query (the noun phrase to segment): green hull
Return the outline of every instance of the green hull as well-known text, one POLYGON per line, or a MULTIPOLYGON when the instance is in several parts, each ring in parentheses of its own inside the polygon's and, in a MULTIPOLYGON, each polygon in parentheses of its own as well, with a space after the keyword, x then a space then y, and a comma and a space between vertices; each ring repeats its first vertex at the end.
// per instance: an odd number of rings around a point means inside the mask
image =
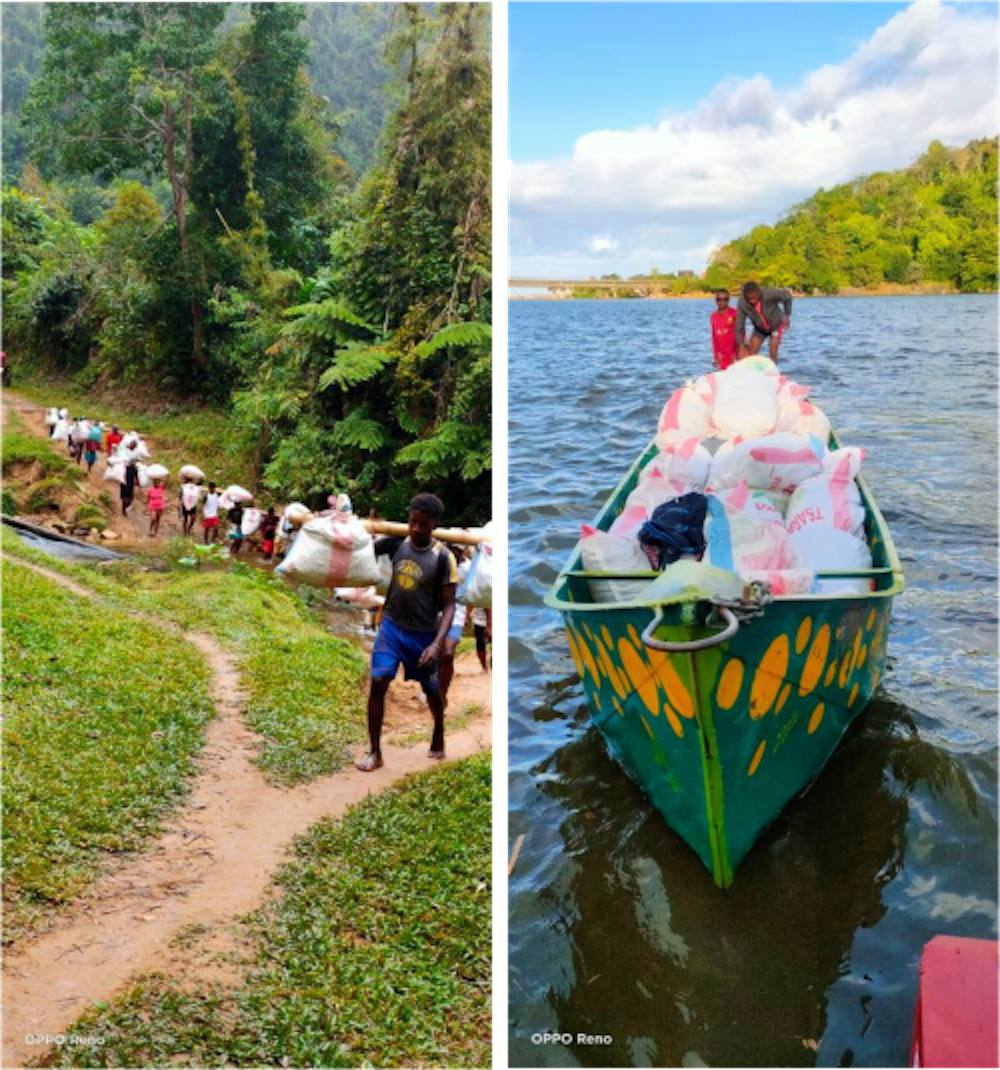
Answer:
MULTIPOLYGON (((577 548, 545 601, 563 614, 569 645, 595 721, 610 750, 667 821, 697 853, 719 886, 728 887, 742 858, 785 805, 820 773, 851 721, 864 709, 883 673, 893 597, 903 589, 902 573, 888 530, 863 480, 859 480, 866 509, 866 531, 873 554, 874 591, 860 595, 776 597, 759 616, 743 623, 730 641, 695 652, 665 653, 646 647, 639 638, 653 617, 654 607, 592 602, 589 585, 577 548)), ((663 624, 655 631, 656 640, 691 641, 718 631, 705 625, 709 604, 692 602, 662 606, 663 624)), ((621 509, 642 465, 655 450, 651 447, 640 457, 602 511, 595 525, 606 530, 621 509)))

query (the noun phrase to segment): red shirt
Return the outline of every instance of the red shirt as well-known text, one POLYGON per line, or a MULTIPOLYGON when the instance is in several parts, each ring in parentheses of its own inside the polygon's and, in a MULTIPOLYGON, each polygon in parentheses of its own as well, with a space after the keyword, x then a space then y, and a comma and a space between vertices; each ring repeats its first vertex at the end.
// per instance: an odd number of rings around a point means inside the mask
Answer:
POLYGON ((737 312, 733 307, 712 313, 711 322, 713 345, 713 355, 716 365, 722 370, 726 369, 735 361, 737 353, 737 345, 735 327, 737 312))
POLYGON ((109 431, 107 435, 107 452, 110 457, 115 447, 122 441, 122 437, 121 433, 111 432, 109 431))

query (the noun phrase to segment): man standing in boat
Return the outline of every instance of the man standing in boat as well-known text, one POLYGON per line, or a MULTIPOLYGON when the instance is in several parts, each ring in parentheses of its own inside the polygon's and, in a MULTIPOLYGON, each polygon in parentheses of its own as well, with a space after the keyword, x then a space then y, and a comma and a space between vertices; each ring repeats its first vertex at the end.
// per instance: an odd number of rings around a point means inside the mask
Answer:
POLYGON ((792 305, 792 295, 790 290, 783 288, 760 287, 755 281, 749 281, 744 284, 742 295, 738 301, 736 323, 736 336, 739 347, 739 358, 757 354, 766 338, 769 343, 769 355, 772 360, 777 361, 782 332, 789 328, 792 305), (748 317, 754 329, 748 342, 744 331, 748 317))

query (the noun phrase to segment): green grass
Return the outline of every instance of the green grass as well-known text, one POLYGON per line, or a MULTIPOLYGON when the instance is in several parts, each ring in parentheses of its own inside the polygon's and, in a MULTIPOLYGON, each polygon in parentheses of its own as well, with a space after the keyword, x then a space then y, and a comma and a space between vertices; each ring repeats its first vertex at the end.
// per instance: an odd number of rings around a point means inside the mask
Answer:
POLYGON ((272 783, 295 784, 335 771, 347 761, 351 746, 365 739, 365 659, 352 643, 329 635, 305 606, 280 580, 238 562, 217 571, 151 572, 130 559, 98 567, 66 562, 28 546, 7 528, 0 537, 4 553, 28 560, 77 580, 115 607, 136 609, 168 619, 186 631, 206 631, 238 655, 242 682, 248 693, 247 719, 262 737, 257 762, 272 783))
POLYGON ((17 392, 40 407, 63 406, 70 408, 72 415, 85 414, 91 419, 117 423, 123 432, 132 428, 153 439, 155 460, 166 465, 174 472, 184 463, 194 463, 204 470, 207 477, 222 485, 233 482, 249 486, 252 471, 251 450, 234 439, 231 413, 202 407, 196 400, 172 402, 177 408, 165 407, 160 413, 151 413, 148 405, 130 400, 127 396, 111 393, 104 395, 91 389, 85 389, 71 379, 61 379, 26 367, 18 381, 17 392))
POLYGON ((137 849, 159 829, 159 820, 182 797, 212 709, 207 696, 208 672, 199 655, 181 639, 72 594, 54 582, 7 561, 3 575, 4 655, 3 809, 5 940, 16 939, 81 890, 113 855, 137 849))
POLYGON ((39 478, 52 478, 63 477, 70 482, 76 482, 77 470, 68 456, 58 452, 48 440, 18 431, 5 430, 2 437, 2 469, 4 476, 9 476, 16 467, 29 465, 37 463, 40 467, 39 478))
POLYGON ((477 1067, 490 1065, 491 853, 490 760, 487 754, 412 777, 351 809, 341 822, 322 821, 296 842, 294 859, 275 878, 280 896, 249 919, 255 951, 240 987, 176 988, 163 976, 147 976, 117 1000, 82 1017, 72 1031, 102 1038, 104 1045, 59 1052, 60 1066, 395 1066, 477 1067))

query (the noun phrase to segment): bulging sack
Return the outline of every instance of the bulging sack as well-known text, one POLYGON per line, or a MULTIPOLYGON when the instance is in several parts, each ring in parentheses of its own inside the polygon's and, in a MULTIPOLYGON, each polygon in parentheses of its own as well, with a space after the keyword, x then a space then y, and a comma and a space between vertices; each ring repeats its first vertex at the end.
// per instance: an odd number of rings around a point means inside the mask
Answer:
POLYGON ((741 511, 754 518, 784 525, 784 510, 786 503, 781 496, 768 491, 751 489, 745 481, 741 481, 735 488, 715 494, 728 508, 741 511))
MULTIPOLYGON (((847 532, 825 525, 813 524, 791 534, 789 540, 804 564, 815 572, 826 571, 871 569, 872 557, 870 549, 865 541, 847 532)), ((826 594, 862 594, 874 589, 874 580, 862 577, 842 579, 821 579, 817 581, 816 592, 826 594)))
MULTIPOLYGON (((457 600, 468 606, 484 608, 492 608, 492 542, 487 540, 477 546, 467 575, 456 595, 457 600)), ((487 524, 483 531, 488 536, 491 530, 491 524, 487 524)))
POLYGON ((381 578, 375 556, 373 537, 355 516, 332 515, 312 519, 303 525, 290 551, 274 572, 285 579, 318 587, 364 587, 377 585, 381 578))
POLYGON ((197 507, 200 496, 200 488, 194 483, 190 482, 186 482, 182 485, 181 492, 181 497, 183 508, 189 511, 193 510, 197 507))
POLYGON ((818 440, 788 433, 777 433, 771 435, 747 439, 727 453, 717 452, 712 461, 710 488, 716 492, 736 487, 744 479, 751 488, 789 494, 803 481, 822 472, 824 467, 825 448, 818 440))
POLYGON ((169 470, 163 464, 151 464, 146 469, 147 475, 152 479, 166 479, 169 475, 169 470))
POLYGON ((58 410, 55 408, 47 408, 46 413, 45 422, 46 426, 54 426, 58 423, 59 417, 58 410))
POLYGON ((248 508, 244 510, 240 526, 242 535, 245 537, 252 535, 259 529, 262 519, 262 514, 260 510, 255 508, 248 508))
POLYGON ((713 566, 737 572, 742 576, 749 572, 760 573, 799 569, 803 566, 782 524, 758 518, 736 508, 732 508, 719 498, 713 497, 708 500, 708 516, 706 527, 707 557, 713 566))
POLYGON ((104 480, 118 483, 124 485, 126 481, 126 466, 124 461, 114 463, 109 463, 104 471, 103 476, 104 480))
POLYGON ((139 486, 142 488, 148 487, 151 482, 147 466, 141 462, 137 462, 136 466, 139 486))
MULTIPOLYGON (((596 529, 589 525, 582 525, 580 545, 583 563, 585 571, 606 572, 652 572, 652 566, 636 540, 596 529)), ((642 596, 650 581, 644 579, 636 580, 589 580, 592 598, 598 602, 615 602, 630 601, 642 596)))
POLYGON ((752 370, 744 370, 737 364, 719 376, 720 381, 712 410, 712 420, 721 437, 733 437, 739 435, 746 437, 767 434, 774 430, 778 417, 778 400, 776 380, 772 376, 752 370))
POLYGON ((626 500, 625 510, 641 507, 649 516, 660 504, 689 492, 691 488, 685 484, 668 479, 657 467, 646 466, 639 481, 626 500))
POLYGON ((662 445, 658 436, 657 442, 660 452, 647 463, 639 477, 641 481, 645 479, 648 473, 658 472, 672 482, 686 488, 685 492, 692 491, 703 491, 708 481, 713 455, 694 437, 680 443, 662 445))
POLYGON ((789 501, 785 521, 786 530, 792 535, 814 524, 823 525, 847 532, 856 537, 862 537, 864 532, 865 514, 860 491, 851 474, 852 457, 846 456, 832 474, 825 472, 804 481, 793 493, 789 501))
POLYGON ((662 439, 664 444, 693 438, 698 439, 708 436, 711 432, 711 407, 692 387, 683 387, 673 393, 662 411, 658 426, 658 445, 662 439))
POLYGON ((830 421, 819 407, 806 400, 779 396, 779 415, 776 430, 807 436, 813 435, 826 446, 829 441, 831 430, 830 421))
POLYGON ((205 475, 201 469, 194 465, 184 465, 179 470, 179 475, 182 479, 194 482, 201 482, 205 479, 205 475))
POLYGON ((64 417, 60 417, 54 426, 54 429, 51 438, 56 441, 68 441, 70 428, 68 420, 64 417))

